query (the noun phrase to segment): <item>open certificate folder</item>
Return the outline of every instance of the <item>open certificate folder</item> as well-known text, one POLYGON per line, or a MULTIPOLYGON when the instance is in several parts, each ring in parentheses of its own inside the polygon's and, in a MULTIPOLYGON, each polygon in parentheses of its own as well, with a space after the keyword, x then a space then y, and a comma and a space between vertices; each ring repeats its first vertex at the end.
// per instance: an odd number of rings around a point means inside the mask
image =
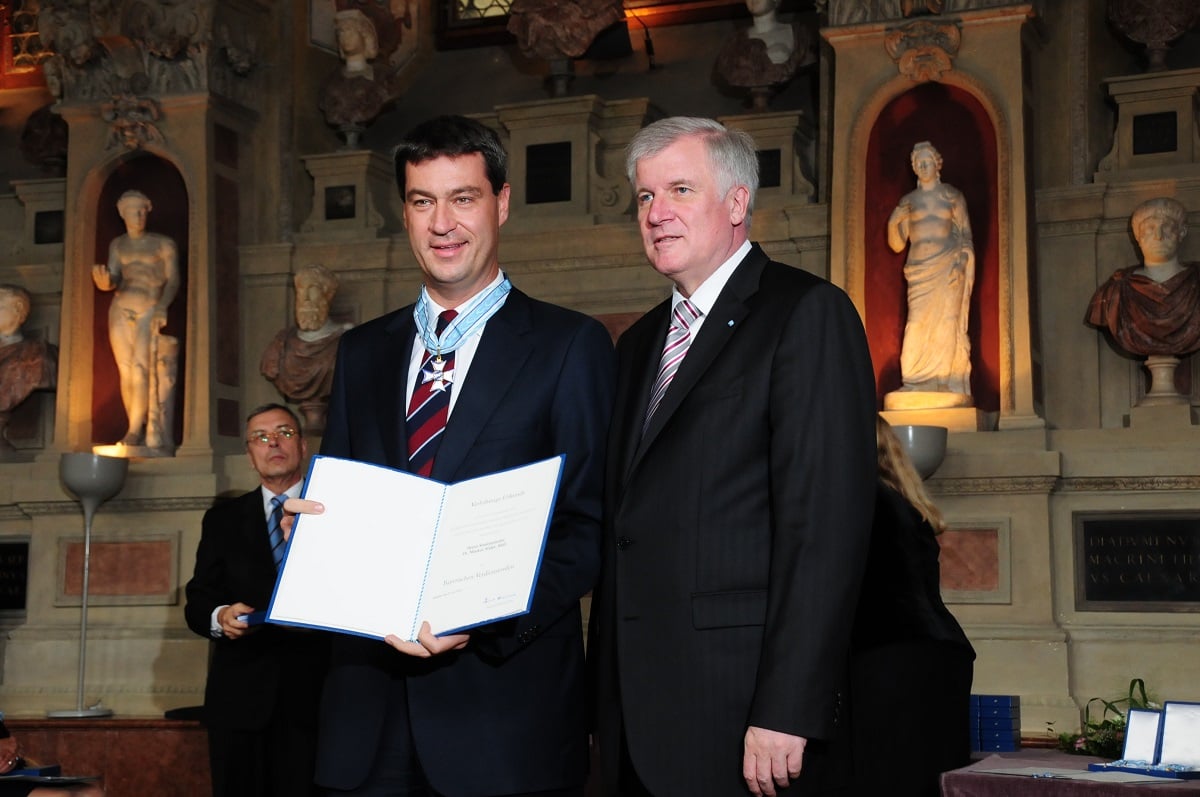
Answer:
POLYGON ((414 641, 423 621, 428 621, 435 635, 458 631, 528 612, 561 474, 563 456, 449 485, 404 472, 362 462, 319 456, 312 458, 303 497, 325 504, 323 515, 298 515, 267 615, 268 622, 336 630, 376 638, 391 634, 414 641))

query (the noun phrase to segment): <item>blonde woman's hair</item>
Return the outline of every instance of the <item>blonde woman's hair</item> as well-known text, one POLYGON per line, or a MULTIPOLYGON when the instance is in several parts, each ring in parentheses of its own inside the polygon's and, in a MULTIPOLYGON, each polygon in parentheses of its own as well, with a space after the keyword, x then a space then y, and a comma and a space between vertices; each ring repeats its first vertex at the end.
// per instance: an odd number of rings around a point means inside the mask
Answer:
POLYGON ((947 528, 942 515, 926 491, 923 481, 906 453, 898 437, 884 418, 877 414, 876 424, 877 440, 877 453, 879 477, 884 483, 904 496, 933 528, 935 534, 940 534, 947 528))

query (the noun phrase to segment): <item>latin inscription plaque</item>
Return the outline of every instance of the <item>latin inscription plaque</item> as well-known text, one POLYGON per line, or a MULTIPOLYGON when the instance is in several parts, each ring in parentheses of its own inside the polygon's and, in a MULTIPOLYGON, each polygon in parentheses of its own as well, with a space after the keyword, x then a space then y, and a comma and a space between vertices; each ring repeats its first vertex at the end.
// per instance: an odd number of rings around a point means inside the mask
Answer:
POLYGON ((1077 513, 1074 517, 1076 596, 1076 609, 1082 611, 1121 611, 1200 612, 1200 512, 1156 512, 1102 513, 1077 513))

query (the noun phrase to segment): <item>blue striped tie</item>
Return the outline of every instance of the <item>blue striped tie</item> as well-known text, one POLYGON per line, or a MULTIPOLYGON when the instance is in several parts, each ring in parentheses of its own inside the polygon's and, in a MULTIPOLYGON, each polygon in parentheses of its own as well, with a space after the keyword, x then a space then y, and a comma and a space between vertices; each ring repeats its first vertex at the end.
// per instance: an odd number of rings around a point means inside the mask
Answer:
POLYGON ((283 504, 287 499, 287 495, 281 495, 271 498, 271 504, 272 508, 268 523, 269 541, 274 562, 277 570, 282 562, 285 548, 281 524, 283 513, 283 504))
POLYGON ((682 299, 673 307, 672 318, 660 362, 659 371, 654 386, 643 426, 643 434, 648 426, 651 417, 657 409, 686 354, 691 342, 690 327, 702 314, 688 299, 682 299))

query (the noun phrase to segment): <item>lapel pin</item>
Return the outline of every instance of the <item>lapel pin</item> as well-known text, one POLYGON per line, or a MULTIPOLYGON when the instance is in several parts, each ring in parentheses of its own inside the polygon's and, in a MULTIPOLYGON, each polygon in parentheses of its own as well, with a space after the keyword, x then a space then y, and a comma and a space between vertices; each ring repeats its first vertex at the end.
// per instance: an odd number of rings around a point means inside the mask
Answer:
POLYGON ((734 320, 730 319, 727 323, 728 327, 733 327, 734 325, 734 320))

